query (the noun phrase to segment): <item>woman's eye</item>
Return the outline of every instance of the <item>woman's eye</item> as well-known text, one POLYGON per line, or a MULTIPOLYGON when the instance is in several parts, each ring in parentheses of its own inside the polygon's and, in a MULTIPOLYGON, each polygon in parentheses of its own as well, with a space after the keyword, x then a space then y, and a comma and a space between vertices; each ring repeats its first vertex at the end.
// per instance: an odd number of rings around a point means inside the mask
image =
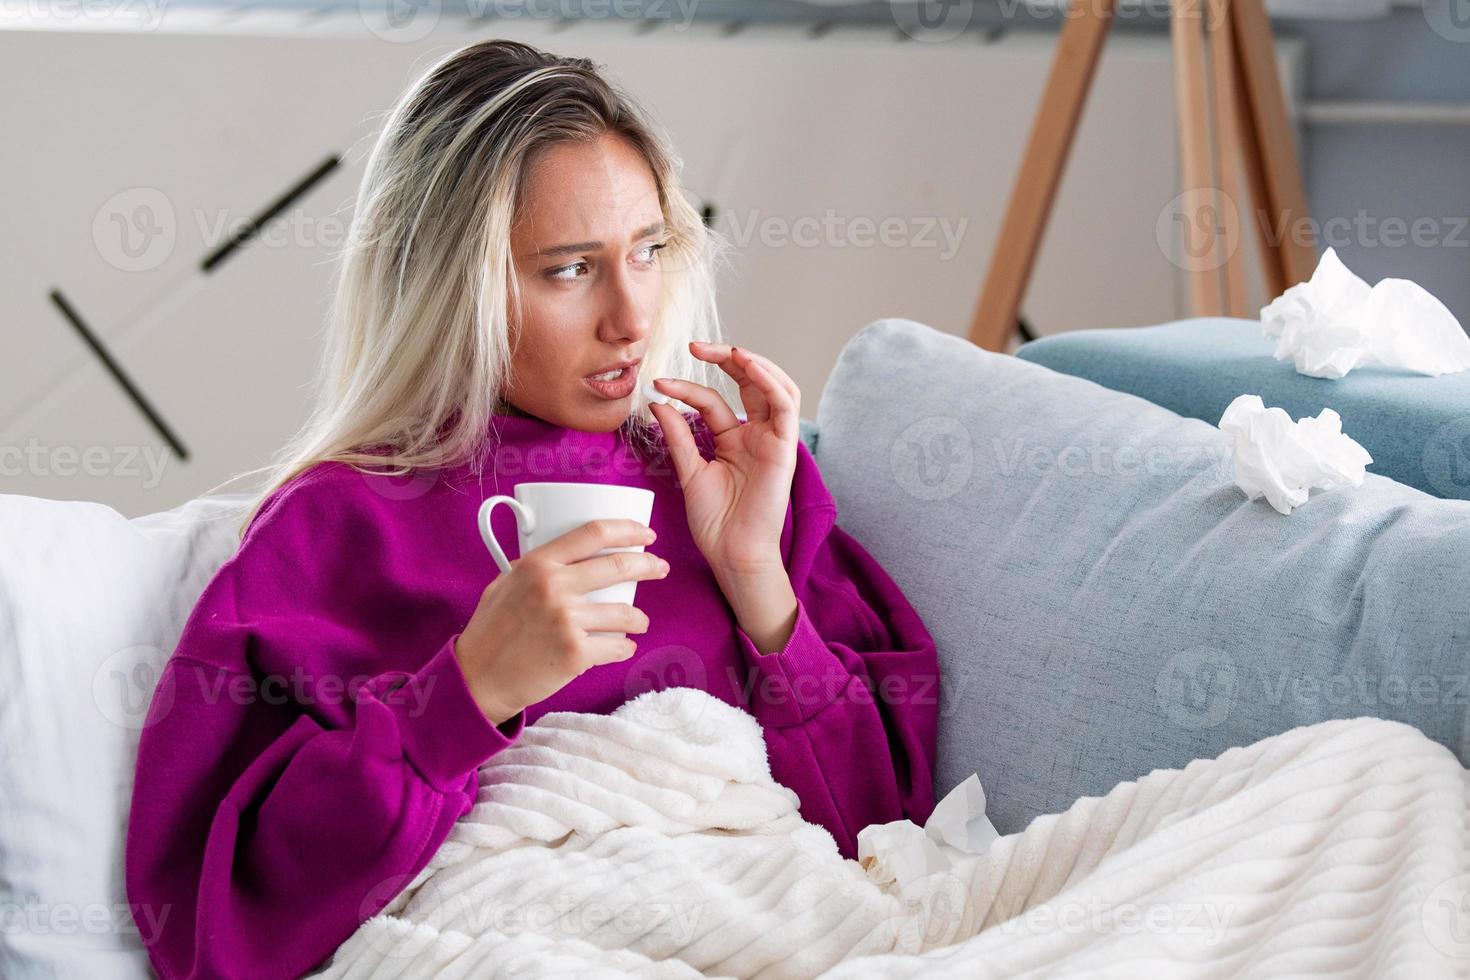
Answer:
POLYGON ((651 263, 654 259, 654 255, 657 251, 666 247, 668 242, 650 244, 640 251, 646 253, 645 263, 651 263))
MULTIPOLYGON (((549 270, 547 274, 549 278, 566 281, 572 281, 579 278, 585 278, 587 263, 586 260, 549 270), (580 269, 584 270, 582 274, 568 274, 580 269)), ((644 265, 650 265, 654 260, 654 253, 666 247, 668 242, 650 244, 639 250, 644 265)))
POLYGON ((585 268, 586 262, 582 261, 565 266, 550 270, 548 274, 551 279, 572 280, 581 277, 574 275, 564 275, 566 272, 580 268, 585 268))

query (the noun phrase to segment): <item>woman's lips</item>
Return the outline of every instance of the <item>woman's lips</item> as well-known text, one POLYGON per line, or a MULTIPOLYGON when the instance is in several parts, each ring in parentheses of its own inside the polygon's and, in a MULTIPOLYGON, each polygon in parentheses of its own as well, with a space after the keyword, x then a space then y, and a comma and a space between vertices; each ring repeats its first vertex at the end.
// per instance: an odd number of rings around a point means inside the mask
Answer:
POLYGON ((591 376, 584 377, 583 381, 591 391, 600 397, 612 400, 624 398, 632 394, 637 385, 638 369, 640 365, 636 364, 624 368, 619 376, 611 380, 596 380, 591 376))

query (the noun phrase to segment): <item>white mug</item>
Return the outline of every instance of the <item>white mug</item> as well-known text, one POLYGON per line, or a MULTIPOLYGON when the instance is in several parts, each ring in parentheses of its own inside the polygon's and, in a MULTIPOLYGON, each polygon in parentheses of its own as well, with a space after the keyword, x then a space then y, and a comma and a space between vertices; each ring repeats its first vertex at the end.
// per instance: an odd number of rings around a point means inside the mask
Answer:
MULTIPOLYGON (((491 515, 496 505, 505 504, 516 514, 520 555, 592 520, 611 518, 630 519, 647 526, 651 520, 654 492, 648 489, 609 484, 565 482, 522 482, 515 487, 514 496, 498 495, 484 500, 478 514, 478 526, 484 542, 502 573, 510 571, 510 563, 492 530, 491 515)), ((638 581, 628 580, 586 593, 586 600, 596 603, 633 603, 638 581)), ((620 551, 644 551, 643 545, 602 548, 597 555, 620 551)), ((621 632, 589 631, 589 635, 626 636, 621 632)))

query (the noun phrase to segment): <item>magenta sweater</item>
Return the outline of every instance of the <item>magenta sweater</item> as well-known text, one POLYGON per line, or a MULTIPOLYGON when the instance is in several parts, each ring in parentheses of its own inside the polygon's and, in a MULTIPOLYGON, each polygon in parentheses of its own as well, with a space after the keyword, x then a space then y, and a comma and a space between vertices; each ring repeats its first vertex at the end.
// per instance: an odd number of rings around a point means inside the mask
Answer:
MULTIPOLYGON (((842 856, 854 857, 860 828, 905 817, 922 824, 932 811, 939 677, 933 639, 900 590, 859 543, 835 525, 836 508, 805 445, 801 445, 780 549, 800 604, 794 632, 783 650, 762 656, 740 628, 689 532, 682 494, 666 454, 634 451, 619 433, 587 433, 520 416, 496 416, 483 480, 464 467, 424 471, 415 478, 365 475, 337 462, 314 466, 271 494, 234 554, 207 584, 159 681, 141 737, 126 847, 126 896, 156 923, 143 931, 153 965, 162 977, 297 977, 315 968, 421 870, 476 797, 476 769, 547 711, 609 712, 643 690, 693 685, 750 712, 763 727, 773 777, 799 794, 802 816, 829 829, 842 856), (616 483, 655 490, 653 550, 672 565, 666 578, 639 582, 635 602, 651 620, 631 660, 592 668, 551 697, 494 727, 474 702, 451 647, 497 570, 475 527, 479 504, 524 480, 616 483)), ((493 524, 510 557, 518 554, 513 513, 498 507, 493 524)), ((690 413, 703 454, 712 458, 710 435, 690 413)))

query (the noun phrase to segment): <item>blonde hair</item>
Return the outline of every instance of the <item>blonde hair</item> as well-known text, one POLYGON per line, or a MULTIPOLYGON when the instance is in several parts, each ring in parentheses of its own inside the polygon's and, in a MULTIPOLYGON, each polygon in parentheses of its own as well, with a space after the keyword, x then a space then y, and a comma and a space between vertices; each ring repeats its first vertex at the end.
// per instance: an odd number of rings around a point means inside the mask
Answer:
MULTIPOLYGON (((511 313, 520 308, 520 287, 510 250, 510 234, 530 167, 541 151, 563 141, 590 141, 611 133, 624 138, 647 160, 657 185, 669 244, 660 252, 664 293, 639 374, 681 377, 714 387, 728 398, 731 386, 723 372, 688 353, 688 340, 721 340, 715 297, 716 267, 729 247, 682 195, 682 162, 665 136, 630 97, 602 77, 590 59, 553 56, 521 42, 489 39, 458 49, 426 72, 394 105, 372 151, 342 251, 310 417, 265 467, 239 474, 268 473, 237 531, 243 535, 268 496, 318 462, 341 461, 385 477, 468 461, 478 469, 488 454, 487 432, 509 379, 511 313)), ((653 444, 657 425, 640 390, 623 429, 636 444, 653 444)))

